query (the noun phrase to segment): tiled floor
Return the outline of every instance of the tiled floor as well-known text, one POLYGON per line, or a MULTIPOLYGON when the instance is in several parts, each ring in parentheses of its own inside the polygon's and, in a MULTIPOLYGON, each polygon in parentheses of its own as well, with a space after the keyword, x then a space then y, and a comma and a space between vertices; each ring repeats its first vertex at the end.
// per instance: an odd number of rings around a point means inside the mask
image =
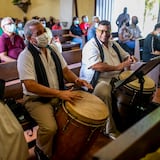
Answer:
MULTIPOLYGON (((82 158, 81 160, 91 160, 94 153, 101 148, 107 144, 112 141, 112 140, 104 136, 100 133, 98 137, 97 138, 94 143, 89 150, 82 158)), ((157 90, 154 95, 153 101, 159 103, 160 103, 160 88, 158 89, 157 90)), ((37 128, 34 128, 33 136, 29 136, 27 135, 32 133, 28 132, 25 132, 25 134, 27 141, 29 141, 36 137, 36 132, 37 128)), ((30 159, 28 160, 36 160, 34 152, 34 148, 30 148, 32 149, 29 149, 30 155, 30 159)))

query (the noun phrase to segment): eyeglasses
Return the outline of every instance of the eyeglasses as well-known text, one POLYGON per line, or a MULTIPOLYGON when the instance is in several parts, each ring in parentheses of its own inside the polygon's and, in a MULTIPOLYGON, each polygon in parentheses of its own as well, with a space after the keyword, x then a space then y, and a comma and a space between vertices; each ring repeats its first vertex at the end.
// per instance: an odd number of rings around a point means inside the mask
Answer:
POLYGON ((101 34, 105 33, 106 34, 111 34, 111 30, 102 30, 97 28, 97 32, 98 30, 101 34))
POLYGON ((11 25, 15 23, 12 22, 10 22, 5 24, 3 25, 11 25))

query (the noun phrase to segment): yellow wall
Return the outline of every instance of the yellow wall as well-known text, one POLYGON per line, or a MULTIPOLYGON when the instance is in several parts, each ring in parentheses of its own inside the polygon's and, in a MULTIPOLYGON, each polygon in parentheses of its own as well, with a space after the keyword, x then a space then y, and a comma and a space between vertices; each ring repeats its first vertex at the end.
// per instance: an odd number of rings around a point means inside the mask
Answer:
POLYGON ((77 0, 78 10, 78 14, 80 21, 82 16, 83 15, 87 15, 89 19, 90 23, 92 20, 93 15, 94 17, 94 1, 96 0, 77 0))
POLYGON ((44 17, 45 16, 48 20, 49 16, 52 16, 56 18, 59 18, 60 15, 59 14, 60 0, 31 0, 31 4, 28 9, 28 12, 26 14, 17 6, 12 4, 12 0, 1 0, 0 9, 0 17, 10 16, 16 18, 22 19, 25 16, 29 19, 33 17, 34 16, 44 17))
MULTIPOLYGON (((52 16, 56 18, 60 18, 60 0, 31 0, 31 4, 28 9, 28 11, 29 12, 25 13, 17 6, 12 4, 12 0, 1 0, 0 3, 1 3, 0 8, 0 17, 10 16, 16 18, 23 19, 24 15, 25 16, 29 19, 31 19, 33 16, 46 17, 48 20, 49 16, 52 16)), ((90 22, 91 20, 91 19, 94 14, 94 0, 77 0, 78 8, 78 12, 80 20, 82 15, 87 15, 89 19, 90 22)), ((66 4, 67 2, 67 0, 66 0, 66 4)))

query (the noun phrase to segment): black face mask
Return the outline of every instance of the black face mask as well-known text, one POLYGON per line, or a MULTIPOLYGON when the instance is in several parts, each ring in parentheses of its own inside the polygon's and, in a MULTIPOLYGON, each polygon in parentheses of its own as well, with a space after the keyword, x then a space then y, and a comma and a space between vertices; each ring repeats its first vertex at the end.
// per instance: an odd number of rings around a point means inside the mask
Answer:
POLYGON ((136 25, 137 23, 138 25, 138 20, 133 20, 132 23, 136 25))
POLYGON ((156 36, 158 40, 159 42, 160 40, 160 34, 157 34, 156 36))

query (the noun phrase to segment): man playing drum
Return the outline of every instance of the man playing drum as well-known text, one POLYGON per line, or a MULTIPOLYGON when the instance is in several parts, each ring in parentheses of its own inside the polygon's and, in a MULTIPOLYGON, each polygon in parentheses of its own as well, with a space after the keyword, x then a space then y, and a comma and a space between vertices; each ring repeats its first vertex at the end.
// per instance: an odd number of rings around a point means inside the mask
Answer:
POLYGON ((84 47, 82 53, 82 66, 80 72, 80 78, 81 78, 87 81, 93 85, 94 89, 93 94, 97 96, 102 99, 109 108, 110 114, 108 119, 107 120, 105 131, 105 135, 106 135, 113 139, 118 136, 119 132, 117 130, 112 117, 112 103, 111 92, 112 88, 110 84, 110 82, 113 77, 118 78, 119 73, 127 67, 131 67, 129 66, 135 61, 135 57, 131 56, 120 47, 119 44, 114 41, 111 40, 111 26, 109 21, 103 20, 99 22, 98 28, 97 28, 95 37, 88 41, 84 47))
POLYGON ((27 47, 23 50, 18 58, 18 63, 17 65, 20 79, 22 83, 25 103, 25 107, 38 124, 39 128, 38 130, 35 151, 36 155, 39 160, 46 160, 51 159, 52 155, 53 139, 56 133, 57 129, 57 124, 54 115, 54 109, 61 99, 72 103, 76 100, 82 99, 82 96, 72 91, 72 89, 68 90, 64 90, 64 83, 63 78, 69 82, 73 82, 79 86, 84 86, 92 90, 92 87, 87 81, 79 79, 74 73, 69 70, 65 61, 62 56, 57 49, 52 46, 48 46, 48 40, 45 33, 45 30, 41 23, 37 20, 31 20, 26 23, 24 29, 24 33, 26 38, 28 42, 27 47))

